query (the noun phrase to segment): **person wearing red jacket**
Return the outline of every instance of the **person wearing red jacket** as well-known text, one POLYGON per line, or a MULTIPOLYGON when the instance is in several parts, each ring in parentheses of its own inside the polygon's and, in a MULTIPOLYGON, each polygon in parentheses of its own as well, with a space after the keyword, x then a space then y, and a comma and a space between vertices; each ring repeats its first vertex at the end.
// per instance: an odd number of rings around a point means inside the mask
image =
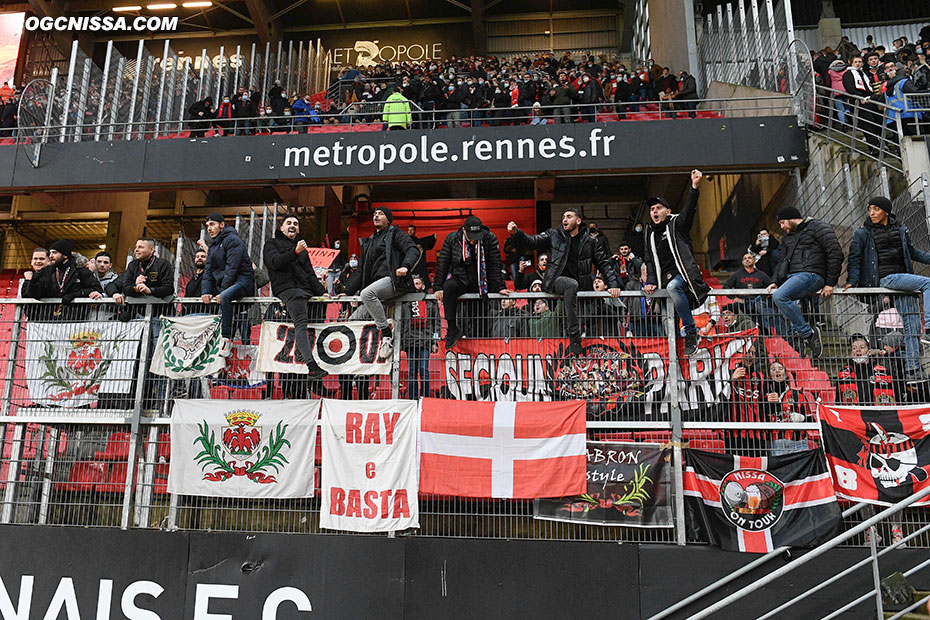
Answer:
POLYGON ((234 125, 232 120, 233 116, 233 109, 229 96, 224 96, 222 101, 217 109, 216 116, 214 122, 214 126, 220 136, 226 135, 233 130, 234 125))

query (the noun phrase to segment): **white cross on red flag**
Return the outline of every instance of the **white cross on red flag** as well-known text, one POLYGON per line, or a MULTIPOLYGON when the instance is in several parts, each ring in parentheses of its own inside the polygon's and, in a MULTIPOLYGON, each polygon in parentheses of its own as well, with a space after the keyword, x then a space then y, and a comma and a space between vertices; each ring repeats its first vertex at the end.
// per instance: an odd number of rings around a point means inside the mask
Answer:
POLYGON ((586 409, 584 401, 546 402, 491 402, 487 403, 426 398, 422 400, 420 446, 420 493, 466 497, 527 499, 578 495, 586 492, 586 409))

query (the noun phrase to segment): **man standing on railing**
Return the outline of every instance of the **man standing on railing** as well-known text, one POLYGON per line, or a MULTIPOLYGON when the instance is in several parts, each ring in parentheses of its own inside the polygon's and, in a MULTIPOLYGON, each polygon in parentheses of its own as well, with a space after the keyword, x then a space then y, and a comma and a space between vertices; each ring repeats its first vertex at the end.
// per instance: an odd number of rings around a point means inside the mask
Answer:
POLYGON ((914 261, 930 265, 930 253, 918 249, 913 245, 908 227, 897 221, 892 211, 892 203, 887 197, 879 196, 869 200, 867 217, 864 223, 855 233, 849 249, 847 283, 845 288, 856 287, 881 287, 922 294, 924 306, 924 323, 922 327, 917 300, 911 295, 896 296, 893 301, 904 321, 907 381, 920 382, 930 379, 921 368, 921 349, 919 338, 923 327, 930 326, 930 278, 914 274, 914 261))
POLYGON ((102 297, 102 289, 96 279, 85 267, 78 268, 73 258, 73 242, 69 239, 61 239, 51 244, 49 252, 49 265, 36 273, 28 272, 24 274, 25 284, 23 288, 23 295, 37 299, 50 298, 61 298, 62 303, 53 310, 52 314, 55 319, 72 320, 85 317, 87 308, 77 309, 68 307, 76 298, 83 297, 97 299, 102 297))
POLYGON ((786 233, 781 242, 782 256, 772 275, 773 282, 767 289, 774 292, 772 301, 791 326, 791 332, 788 336, 790 344, 799 354, 803 354, 805 341, 814 358, 819 358, 824 350, 819 327, 810 325, 803 315, 798 301, 813 294, 822 289, 821 297, 831 297, 841 270, 844 255, 833 228, 820 220, 803 218, 796 207, 789 206, 781 209, 777 215, 779 226, 786 233))
MULTIPOLYGON (((483 296, 491 292, 498 292, 502 295, 510 294, 503 283, 499 243, 495 235, 475 216, 469 216, 462 227, 449 234, 445 239, 437 261, 435 299, 443 304, 447 327, 445 346, 448 351, 465 335, 457 322, 458 298, 466 293, 477 293, 483 296)), ((473 332, 469 336, 479 335, 473 332)))
POLYGON ((314 361, 307 329, 308 319, 308 299, 314 296, 320 297, 327 296, 326 290, 315 274, 314 267, 307 252, 308 248, 306 241, 296 239, 299 232, 299 222, 297 216, 287 216, 272 239, 267 241, 264 250, 264 259, 271 281, 272 293, 285 304, 288 316, 294 325, 297 354, 297 361, 307 365, 310 381, 318 381, 328 374, 314 361))
POLYGON ((647 199, 651 220, 646 227, 644 258, 648 271, 648 282, 644 288, 645 292, 650 295, 660 288, 666 289, 672 301, 677 315, 682 321, 685 339, 683 356, 688 357, 696 352, 700 337, 691 311, 702 305, 711 288, 703 281, 702 272, 694 256, 691 238, 691 228, 696 214, 699 193, 698 188, 703 173, 696 169, 691 171, 691 184, 684 208, 679 214, 672 214, 668 202, 663 198, 655 197, 647 199))
POLYGON ((567 335, 570 341, 568 355, 582 354, 581 331, 577 310, 577 294, 579 290, 593 290, 593 269, 597 269, 607 281, 611 297, 620 297, 620 283, 611 263, 610 257, 589 233, 585 226, 580 212, 570 208, 563 213, 561 228, 548 230, 540 234, 530 236, 519 229, 516 223, 511 221, 508 225, 508 230, 515 239, 517 247, 549 252, 549 265, 543 276, 543 291, 563 296, 563 303, 567 324, 567 335))
POLYGON ((373 318, 381 334, 381 342, 379 346, 379 358, 389 359, 394 351, 393 332, 385 313, 383 302, 413 289, 410 271, 416 263, 419 253, 414 243, 407 234, 392 224, 394 216, 388 207, 375 208, 372 219, 376 231, 368 239, 362 240, 361 277, 353 280, 354 286, 346 294, 355 294, 359 288, 365 314, 360 307, 350 318, 361 319, 367 315, 373 318))
POLYGON ((224 217, 219 213, 214 212, 207 216, 206 221, 207 232, 211 238, 203 279, 202 300, 204 304, 215 302, 220 304, 222 341, 219 355, 226 357, 230 354, 234 311, 232 302, 254 292, 254 277, 251 260, 245 246, 234 227, 226 226, 224 217))

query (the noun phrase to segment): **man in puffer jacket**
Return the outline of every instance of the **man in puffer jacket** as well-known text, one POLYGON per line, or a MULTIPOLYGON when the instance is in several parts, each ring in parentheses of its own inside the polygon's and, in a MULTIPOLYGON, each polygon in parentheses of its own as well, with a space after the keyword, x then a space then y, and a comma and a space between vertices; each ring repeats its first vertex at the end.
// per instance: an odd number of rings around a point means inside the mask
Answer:
POLYGON ((822 289, 821 297, 830 297, 840 274, 844 256, 834 231, 829 225, 819 220, 803 218, 797 208, 789 206, 781 209, 777 216, 779 225, 786 234, 782 240, 782 258, 774 268, 773 282, 767 289, 774 292, 771 300, 791 325, 790 344, 799 354, 803 354, 805 341, 815 359, 823 353, 823 345, 819 327, 812 327, 802 314, 798 300, 811 295, 822 289))
POLYGON ((231 351, 232 324, 234 313, 232 302, 254 292, 254 275, 251 261, 245 246, 234 227, 226 226, 224 218, 220 213, 212 213, 206 217, 207 232, 212 239, 210 243, 204 272, 202 288, 202 303, 218 302, 221 308, 221 330, 223 338, 219 355, 226 357, 231 351))
MULTIPOLYGON (((930 265, 930 252, 922 251, 913 246, 908 227, 897 221, 892 211, 892 203, 887 197, 877 196, 868 201, 868 216, 863 225, 855 233, 849 249, 847 283, 845 288, 856 287, 882 287, 922 294, 924 305, 924 326, 930 326, 930 278, 914 274, 914 261, 930 265)), ((892 300, 903 319, 905 336, 904 341, 906 356, 905 370, 907 381, 918 382, 929 380, 921 367, 920 360, 921 350, 919 340, 922 325, 917 301, 913 296, 898 296, 892 300)))

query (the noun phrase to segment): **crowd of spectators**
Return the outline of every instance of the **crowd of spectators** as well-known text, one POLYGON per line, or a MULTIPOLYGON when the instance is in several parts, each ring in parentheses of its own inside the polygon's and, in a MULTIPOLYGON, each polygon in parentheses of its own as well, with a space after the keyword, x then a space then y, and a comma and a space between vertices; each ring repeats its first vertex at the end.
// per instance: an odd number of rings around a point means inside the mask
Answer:
MULTIPOLYGON (((930 27, 923 27, 916 43, 903 36, 893 41, 893 49, 888 50, 882 45, 873 45, 871 37, 867 37, 866 45, 860 48, 845 35, 836 48, 828 46, 819 51, 811 51, 816 84, 830 89, 829 106, 820 113, 831 116, 843 128, 851 126, 854 120, 863 132, 873 154, 877 154, 883 125, 892 125, 900 121, 903 135, 913 135, 917 130, 917 124, 928 120, 914 102, 908 106, 904 94, 930 93, 930 27), (880 108, 879 103, 887 107, 880 108)), ((918 107, 926 108, 928 101, 918 107)))
POLYGON ((616 113, 619 119, 651 103, 667 117, 675 118, 679 112, 696 116, 697 81, 685 71, 675 72, 650 60, 643 66, 628 67, 615 59, 585 54, 576 60, 571 51, 560 55, 546 53, 507 60, 492 56, 396 63, 385 62, 369 67, 346 66, 330 91, 339 93, 335 101, 309 94, 287 94, 277 81, 267 94, 243 88, 215 103, 210 96, 192 104, 187 112, 193 136, 203 136, 211 127, 217 134, 300 132, 317 125, 355 123, 381 123, 385 129, 429 128, 467 125, 500 125, 593 122, 599 113, 616 113))

